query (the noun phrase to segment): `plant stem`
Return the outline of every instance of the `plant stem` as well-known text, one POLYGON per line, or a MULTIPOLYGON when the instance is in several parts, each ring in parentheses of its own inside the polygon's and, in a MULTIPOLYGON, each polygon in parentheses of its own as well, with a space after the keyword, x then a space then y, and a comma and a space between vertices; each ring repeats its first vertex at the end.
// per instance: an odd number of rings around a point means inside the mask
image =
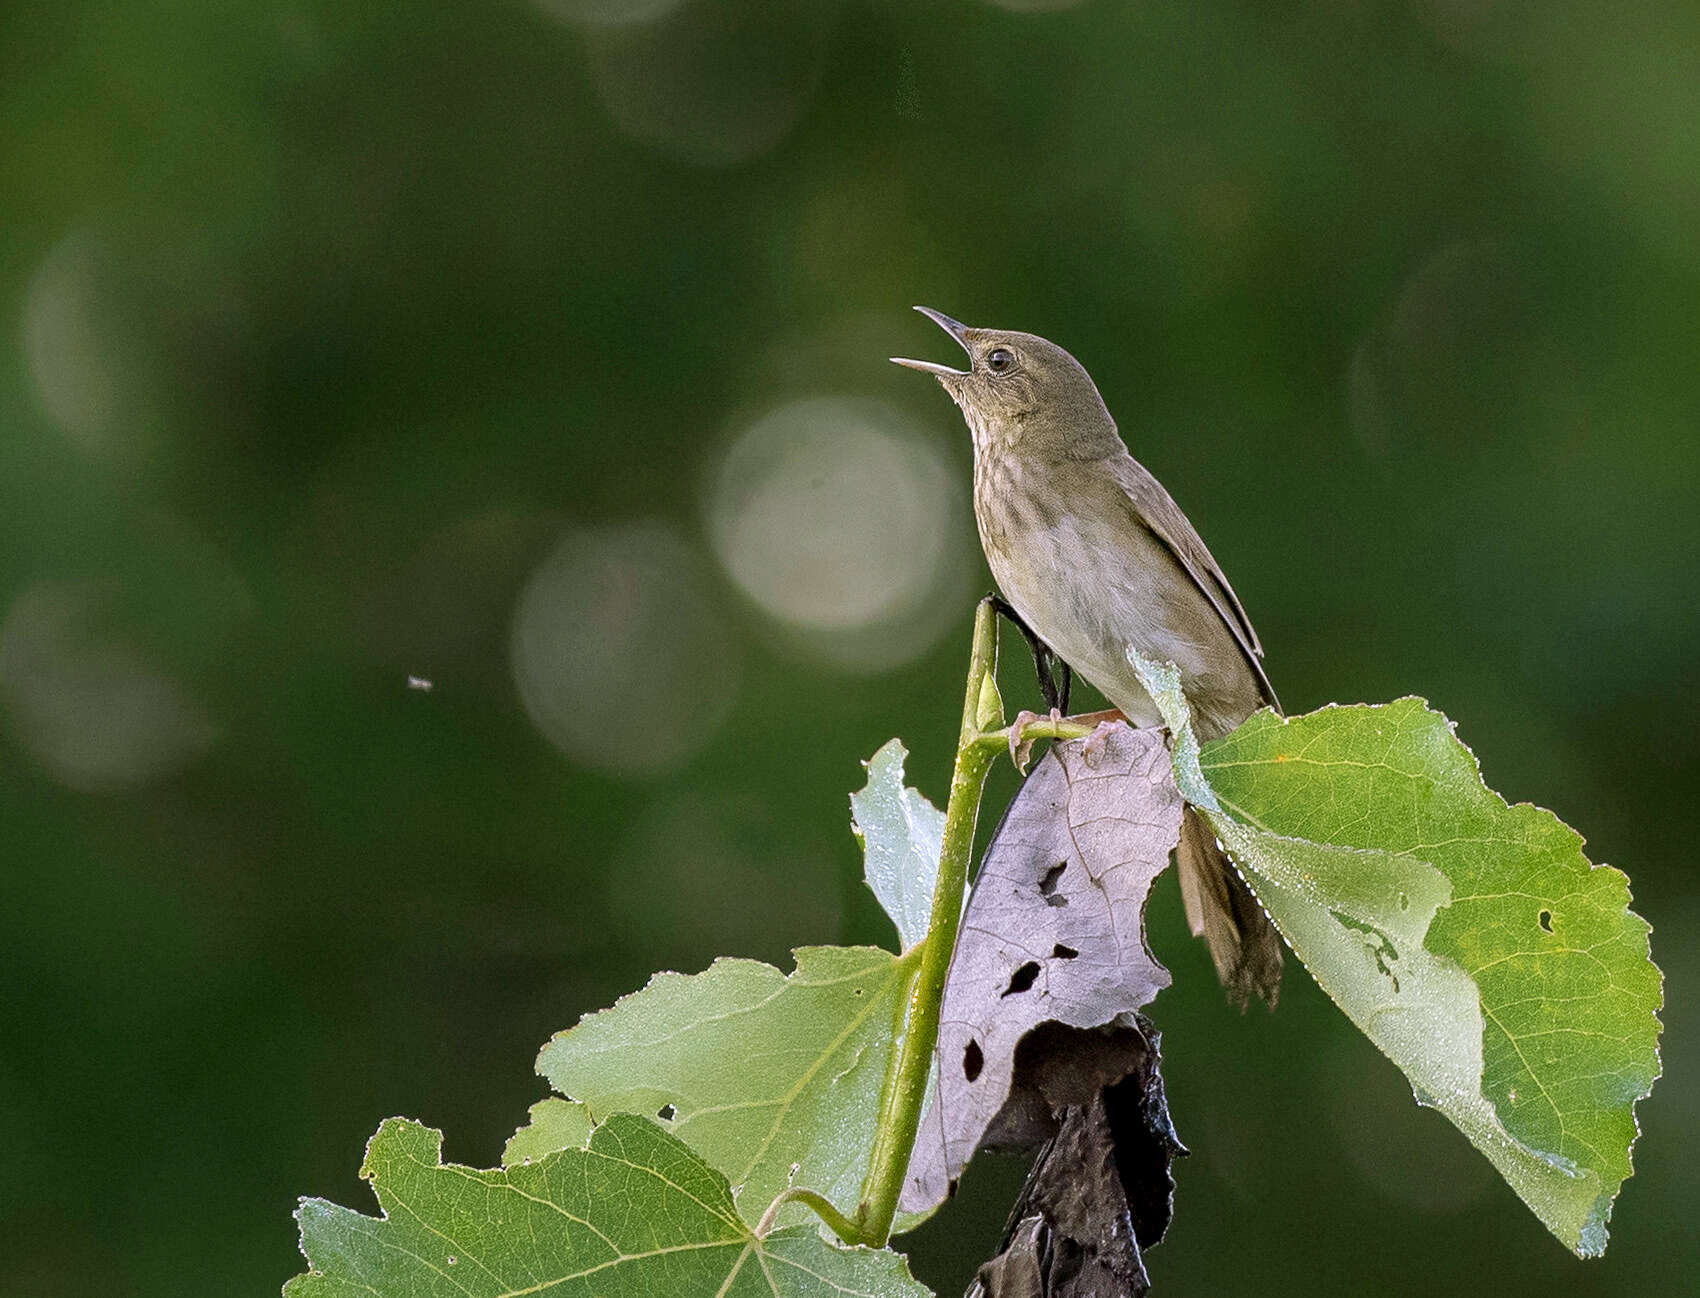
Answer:
POLYGON ((882 1098, 873 1150, 857 1216, 863 1240, 879 1248, 887 1243, 915 1140, 937 1040, 943 990, 957 934, 978 813, 985 780, 1001 744, 986 741, 992 729, 984 726, 987 679, 996 677, 996 613, 990 601, 983 601, 977 609, 961 726, 947 808, 933 902, 919 968, 909 990, 907 1018, 896 1068, 882 1098))
MULTIPOLYGON (((1082 738, 1091 735, 1097 727, 1097 722, 1084 723, 1068 716, 1060 719, 1039 718, 1028 721, 1019 728, 1018 740, 1052 739, 1061 741, 1082 738)), ((974 737, 973 743, 991 748, 994 752, 1004 750, 1010 744, 1011 732, 1016 726, 981 732, 974 737)))
POLYGON ((813 1191, 801 1188, 790 1188, 780 1193, 769 1206, 755 1228, 755 1236, 763 1240, 773 1228, 780 1209, 788 1202, 799 1201, 811 1208, 842 1241, 849 1244, 863 1243, 863 1232, 857 1223, 844 1216, 823 1196, 813 1191))

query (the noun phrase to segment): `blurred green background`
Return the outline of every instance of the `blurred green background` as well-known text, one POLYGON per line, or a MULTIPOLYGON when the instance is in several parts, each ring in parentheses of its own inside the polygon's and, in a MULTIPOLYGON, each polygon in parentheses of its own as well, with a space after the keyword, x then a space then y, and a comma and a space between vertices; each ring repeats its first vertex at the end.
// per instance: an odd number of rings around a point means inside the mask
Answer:
MULTIPOLYGON (((372 1209, 356 1167, 379 1119, 405 1113, 446 1129, 448 1157, 487 1166, 543 1087, 530 1065, 545 1038, 664 969, 890 935, 860 881, 845 797, 884 738, 903 735, 918 785, 944 796, 973 599, 988 586, 967 507, 969 442, 947 398, 885 357, 954 350, 909 304, 1055 337, 1091 368, 1133 449, 1187 508, 1253 611, 1288 708, 1422 693, 1456 720, 1497 790, 1552 807, 1630 876, 1670 986, 1666 1062, 1603 1262, 1574 1261, 1294 967, 1275 1016, 1228 1009, 1166 881, 1152 910, 1155 944, 1177 983, 1156 1005, 1183 1162, 1173 1232, 1148 1260, 1162 1294, 1679 1292, 1700 1267, 1696 983, 1700 435, 1700 7, 1657 0, 1329 0, 1172 3, 515 0, 502 4, 67 2, 0 9, 0 837, 2 1290, 9 1295, 271 1293, 301 1266, 289 1213, 301 1193, 372 1209)), ((910 1245, 921 1278, 953 1294, 992 1247, 1021 1166, 992 1161, 910 1245)), ((1005 693, 1033 701, 1016 640, 1005 693)))

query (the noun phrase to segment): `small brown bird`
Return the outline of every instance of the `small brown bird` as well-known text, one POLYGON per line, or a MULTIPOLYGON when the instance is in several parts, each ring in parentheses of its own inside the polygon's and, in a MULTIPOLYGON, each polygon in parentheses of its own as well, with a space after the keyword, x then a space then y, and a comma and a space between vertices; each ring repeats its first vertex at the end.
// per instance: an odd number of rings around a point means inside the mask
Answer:
MULTIPOLYGON (((1167 492, 1129 453, 1090 375, 1067 350, 1034 335, 966 326, 929 308, 919 308, 961 344, 970 359, 967 370, 898 357, 893 362, 934 375, 960 408, 974 439, 974 509, 986 558, 1002 594, 1037 636, 1136 725, 1160 725, 1160 717, 1127 660, 1127 647, 1176 664, 1201 742, 1223 736, 1262 706, 1280 707, 1262 666, 1262 647, 1240 602, 1203 541, 1167 492)), ((1175 856, 1191 931, 1204 938, 1222 982, 1242 1005, 1254 994, 1274 1005, 1282 966, 1281 944, 1269 920, 1201 818, 1189 807, 1175 856)))

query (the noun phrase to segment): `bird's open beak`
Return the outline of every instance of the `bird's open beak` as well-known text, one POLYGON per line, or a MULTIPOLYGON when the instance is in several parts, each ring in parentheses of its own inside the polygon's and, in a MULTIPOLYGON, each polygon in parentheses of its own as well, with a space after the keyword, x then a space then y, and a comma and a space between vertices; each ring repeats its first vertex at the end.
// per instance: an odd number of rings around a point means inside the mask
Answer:
MULTIPOLYGON (((969 351, 965 336, 968 327, 936 310, 923 306, 913 308, 937 324, 958 341, 965 351, 969 351)), ((947 366, 933 362, 907 358, 891 357, 892 363, 942 377, 965 377, 970 371, 953 369, 947 366)))

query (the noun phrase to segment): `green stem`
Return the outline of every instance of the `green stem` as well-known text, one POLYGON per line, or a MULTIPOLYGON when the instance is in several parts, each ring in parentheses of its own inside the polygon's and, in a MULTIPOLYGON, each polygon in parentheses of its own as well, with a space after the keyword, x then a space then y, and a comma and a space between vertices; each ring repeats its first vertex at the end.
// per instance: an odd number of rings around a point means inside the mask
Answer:
POLYGON ((773 1228, 779 1211, 788 1202, 799 1201, 812 1209, 843 1242, 853 1245, 864 1242, 864 1235, 857 1223, 844 1216, 823 1196, 813 1191, 802 1188, 789 1188, 778 1195, 764 1213, 754 1232, 758 1239, 764 1239, 773 1228))
POLYGON ((909 990, 907 1019, 897 1064, 882 1099, 875 1140, 857 1218, 863 1240, 882 1247, 889 1238, 919 1124, 937 1040, 943 990, 957 934, 978 812, 985 780, 1000 746, 982 726, 987 696, 983 692, 996 667, 996 614, 990 602, 982 602, 977 611, 961 727, 945 820, 935 892, 919 969, 909 990))
MULTIPOLYGON (((1098 723, 1082 723, 1066 717, 1056 720, 1041 718, 1031 720, 1020 727, 1019 740, 1049 739, 1063 741, 1086 737, 1095 731, 1098 723)), ((1007 748, 1014 726, 978 733, 971 742, 997 751, 1007 748)))

